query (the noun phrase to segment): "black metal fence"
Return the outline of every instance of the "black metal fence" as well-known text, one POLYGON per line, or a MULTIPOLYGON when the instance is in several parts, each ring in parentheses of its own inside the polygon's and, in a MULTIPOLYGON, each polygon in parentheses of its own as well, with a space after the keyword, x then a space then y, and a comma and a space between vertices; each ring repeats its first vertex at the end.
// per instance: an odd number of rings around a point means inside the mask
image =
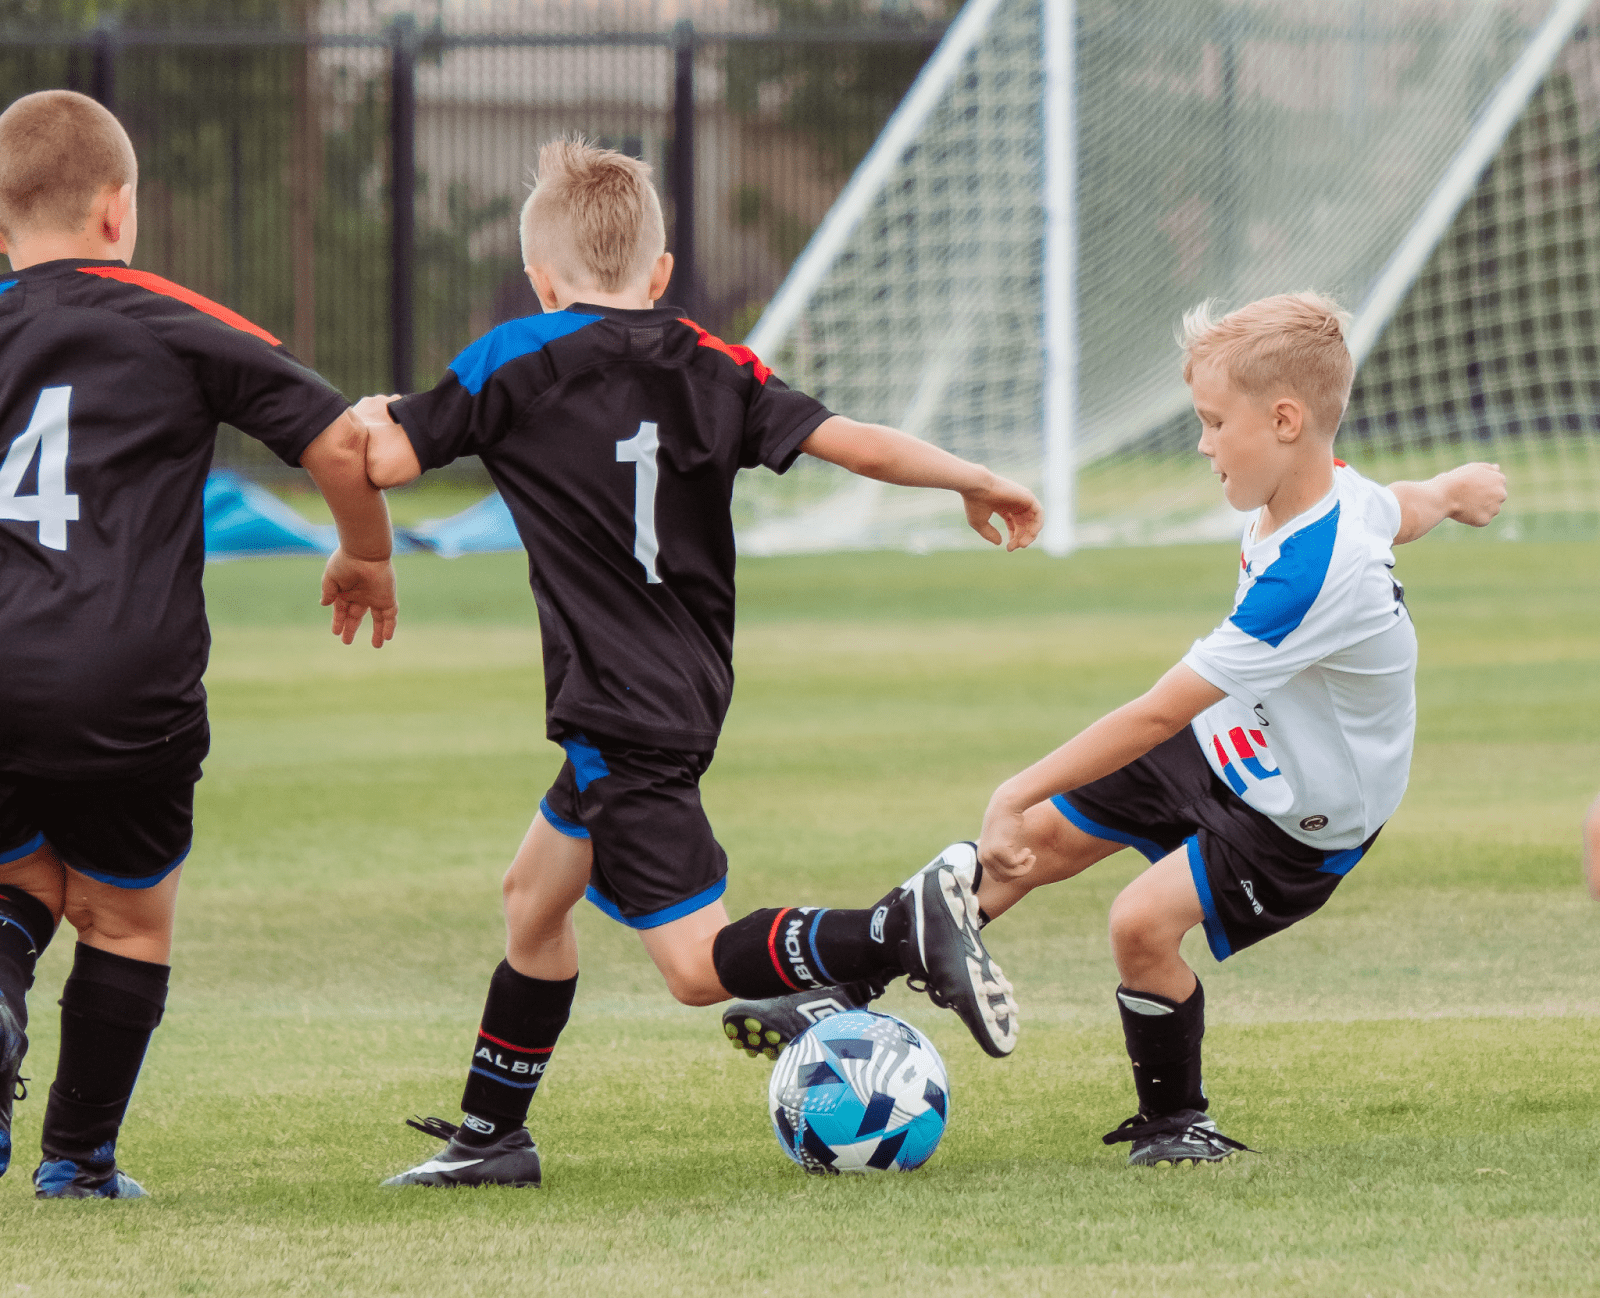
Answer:
MULTIPOLYGON (((943 33, 924 10, 868 25, 710 31, 686 21, 655 30, 454 31, 402 14, 365 30, 314 30, 312 25, 231 30, 121 28, 109 22, 79 33, 0 28, 0 104, 33 90, 61 85, 91 94, 118 113, 134 140, 141 164, 138 264, 224 302, 275 333, 349 395, 430 385, 461 346, 494 324, 539 309, 521 271, 516 219, 540 142, 574 132, 651 162, 664 197, 677 269, 667 298, 709 329, 737 339, 753 322, 943 33)), ((219 458, 265 473, 275 463, 251 442, 229 436, 219 458)))

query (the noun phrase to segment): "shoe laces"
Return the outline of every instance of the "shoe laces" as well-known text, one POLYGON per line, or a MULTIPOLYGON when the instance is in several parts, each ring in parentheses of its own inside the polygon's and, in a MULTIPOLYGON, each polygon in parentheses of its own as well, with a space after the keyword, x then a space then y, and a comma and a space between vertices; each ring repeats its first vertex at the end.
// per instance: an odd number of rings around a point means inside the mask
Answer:
POLYGON ((951 1001, 940 989, 919 978, 914 978, 908 975, 906 982, 907 988, 914 992, 926 994, 935 1005, 941 1008, 951 1008, 951 1001))
POLYGON ((14 1101, 19 1102, 26 1100, 28 1094, 27 1087, 27 1083, 32 1079, 19 1076, 14 1080, 14 1101))
POLYGON ((1103 1143, 1109 1145, 1131 1142, 1160 1135, 1182 1135, 1188 1139, 1199 1141, 1215 1152, 1233 1151, 1256 1152, 1242 1142, 1227 1136, 1211 1127, 1204 1126, 1192 1119, 1169 1115, 1151 1119, 1141 1114, 1127 1119, 1114 1130, 1102 1137, 1103 1143))
POLYGON ((406 1125, 425 1134, 444 1141, 449 1141, 458 1133, 459 1127, 440 1118, 432 1116, 427 1117, 414 1116, 405 1120, 406 1125))

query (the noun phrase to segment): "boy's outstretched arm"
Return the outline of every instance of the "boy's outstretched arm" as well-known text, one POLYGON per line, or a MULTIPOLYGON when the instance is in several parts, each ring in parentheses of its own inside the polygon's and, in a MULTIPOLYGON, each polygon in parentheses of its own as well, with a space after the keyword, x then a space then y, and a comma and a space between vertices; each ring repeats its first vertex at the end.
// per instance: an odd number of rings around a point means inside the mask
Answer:
POLYGON ((1058 749, 1001 785, 993 794, 986 810, 979 848, 981 864, 1002 879, 1019 878, 1033 868, 1034 854, 1025 844, 1022 831, 1023 813, 1030 807, 1115 772, 1180 731, 1200 713, 1227 696, 1182 662, 1174 666, 1145 694, 1101 718, 1058 749))
POLYGON ((394 420, 389 410, 389 403, 401 399, 392 395, 364 397, 352 409, 352 415, 366 434, 365 470, 367 479, 375 488, 384 489, 408 484, 420 476, 422 469, 415 450, 401 425, 394 420))
POLYGON ((1390 489, 1401 504, 1402 524, 1393 541, 1400 545, 1418 539, 1448 518, 1477 527, 1485 526, 1498 514, 1507 494, 1506 478, 1497 465, 1475 461, 1421 482, 1403 481, 1390 484, 1390 489))
POLYGON ((801 451, 840 466, 855 474, 899 485, 954 490, 962 496, 969 525, 992 544, 1002 544, 1002 537, 990 520, 999 513, 1010 535, 1004 542, 1008 551, 1025 547, 1036 538, 1042 525, 1042 508, 1032 493, 1022 486, 908 434, 886 426, 867 424, 836 415, 825 420, 801 445, 801 451))
POLYGON ((333 606, 332 631, 350 645, 368 610, 372 616, 372 644, 377 649, 394 635, 397 618, 396 582, 391 560, 392 532, 383 494, 368 481, 366 465, 366 432, 349 409, 326 428, 302 455, 301 462, 326 500, 338 529, 339 545, 324 568, 321 604, 333 606))

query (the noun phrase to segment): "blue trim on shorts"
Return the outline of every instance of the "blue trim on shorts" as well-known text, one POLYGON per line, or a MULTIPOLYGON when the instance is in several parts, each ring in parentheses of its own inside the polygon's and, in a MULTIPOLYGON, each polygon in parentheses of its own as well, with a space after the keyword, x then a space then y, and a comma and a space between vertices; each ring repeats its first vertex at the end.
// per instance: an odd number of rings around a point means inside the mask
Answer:
POLYGON ((45 836, 41 833, 37 833, 33 838, 17 848, 0 851, 0 864, 8 863, 26 857, 45 845, 45 836))
POLYGON ((1152 840, 1107 827, 1093 820, 1070 803, 1064 795, 1058 794, 1050 800, 1059 812, 1080 830, 1088 835, 1135 848, 1153 864, 1170 853, 1152 840))
POLYGON ((1326 855, 1323 865, 1318 868, 1318 872, 1346 876, 1364 856, 1367 849, 1364 845, 1358 847, 1326 855))
POLYGON ((469 1073, 476 1074, 490 1079, 512 1088, 533 1090, 538 1086, 539 1082, 525 1083, 519 1083, 510 1081, 505 1078, 474 1066, 469 1066, 469 1073))
POLYGON ((693 913, 717 901, 725 892, 727 881, 725 876, 706 889, 685 900, 644 916, 625 917, 615 905, 601 894, 591 885, 586 890, 586 899, 611 918, 635 930, 646 930, 659 927, 693 913))
POLYGON ((538 809, 541 816, 558 832, 570 838, 586 840, 591 838, 590 832, 583 826, 566 820, 555 813, 551 808, 546 798, 541 798, 538 809))
POLYGON ((816 934, 820 919, 826 912, 827 908, 821 908, 813 916, 808 933, 808 944, 814 966, 821 975, 824 982, 830 984, 834 984, 838 981, 827 971, 821 959, 816 943, 816 934))
POLYGON ((583 793, 594 781, 609 775, 610 771, 600 751, 583 734, 559 741, 573 767, 578 791, 583 793))
POLYGON ((160 883, 183 863, 192 849, 192 842, 175 860, 155 874, 140 878, 130 878, 89 870, 66 861, 67 866, 76 872, 94 880, 124 890, 143 890, 151 888, 160 883))
POLYGON ((1226 960, 1233 952, 1215 905, 1197 835, 1184 840, 1190 871, 1203 910, 1205 931, 1212 955, 1219 962, 1226 960))

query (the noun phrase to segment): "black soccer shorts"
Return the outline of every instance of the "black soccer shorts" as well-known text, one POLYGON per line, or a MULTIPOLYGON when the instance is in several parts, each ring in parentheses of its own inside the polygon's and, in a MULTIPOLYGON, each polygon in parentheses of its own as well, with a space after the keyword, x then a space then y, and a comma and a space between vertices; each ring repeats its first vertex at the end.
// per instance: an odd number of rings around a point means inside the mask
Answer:
POLYGON ((107 781, 56 781, 0 772, 0 864, 22 858, 48 843, 68 867, 97 881, 126 889, 144 889, 158 884, 185 861, 192 843, 194 793, 204 749, 191 761, 148 777, 107 781))
POLYGON ((1153 863, 1184 847, 1204 915, 1204 926, 1211 952, 1218 961, 1296 923, 1319 909, 1376 840, 1378 830, 1357 848, 1328 853, 1299 842, 1236 796, 1213 772, 1191 728, 1186 728, 1115 773, 1051 800, 1059 811, 1086 834, 1136 848, 1153 863))
POLYGON ((654 929, 718 901, 726 888, 727 856, 715 839, 701 803, 699 782, 714 754, 643 748, 620 741, 574 733, 559 740, 568 757, 539 807, 544 820, 564 835, 592 840, 594 858, 587 898, 607 915, 634 929, 654 929))

